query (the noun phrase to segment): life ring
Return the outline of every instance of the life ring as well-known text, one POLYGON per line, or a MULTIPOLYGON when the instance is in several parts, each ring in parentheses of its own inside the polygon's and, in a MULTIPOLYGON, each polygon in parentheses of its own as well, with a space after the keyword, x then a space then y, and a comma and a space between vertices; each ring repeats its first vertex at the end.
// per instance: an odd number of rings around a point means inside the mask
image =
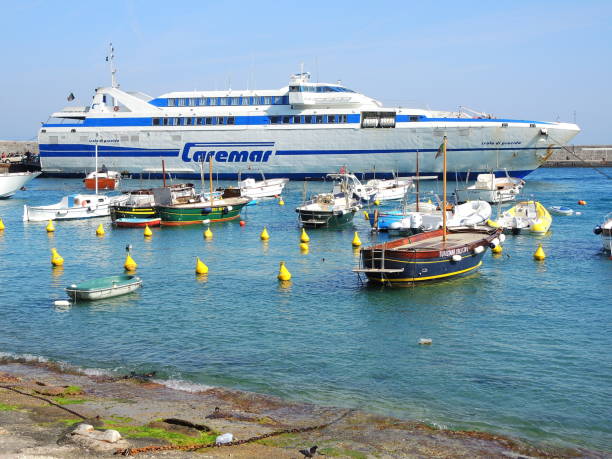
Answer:
POLYGON ((114 106, 113 109, 115 112, 119 111, 119 106, 114 106))

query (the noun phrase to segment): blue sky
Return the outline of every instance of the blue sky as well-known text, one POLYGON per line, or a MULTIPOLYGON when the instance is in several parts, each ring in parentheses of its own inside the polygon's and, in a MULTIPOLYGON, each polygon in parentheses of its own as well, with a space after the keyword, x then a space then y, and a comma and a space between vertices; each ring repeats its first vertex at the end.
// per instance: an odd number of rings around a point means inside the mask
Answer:
POLYGON ((574 115, 583 132, 574 139, 576 144, 611 143, 612 75, 612 1, 523 1, 505 2, 477 1, 397 2, 325 1, 294 2, 252 1, 215 2, 197 1, 163 2, 153 1, 59 2, 25 1, 3 2, 0 41, 3 61, 0 83, 3 88, 0 139, 35 139, 41 121, 66 104, 66 96, 72 91, 83 105, 90 103, 94 88, 111 83, 105 57, 109 41, 114 42, 119 84, 123 89, 141 91, 154 96, 170 91, 200 89, 276 88, 286 85, 290 74, 299 71, 302 61, 315 80, 333 82, 339 79, 347 86, 392 105, 427 107, 451 111, 461 105, 500 116, 524 119, 574 121, 574 115))

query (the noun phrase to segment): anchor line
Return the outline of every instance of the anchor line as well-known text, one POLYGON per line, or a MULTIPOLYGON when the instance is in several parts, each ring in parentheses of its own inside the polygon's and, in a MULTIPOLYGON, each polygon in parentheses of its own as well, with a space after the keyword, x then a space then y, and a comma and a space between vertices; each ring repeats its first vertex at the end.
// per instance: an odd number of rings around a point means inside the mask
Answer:
POLYGON ((549 138, 558 145, 568 152, 568 153, 587 165, 587 167, 589 167, 593 169, 597 172, 604 176, 608 179, 612 179, 612 177, 599 169, 597 167, 593 166, 574 152, 572 151, 549 135, 549 138))
POLYGON ((11 386, 6 386, 2 385, 1 388, 8 390, 27 396, 39 399, 48 403, 67 412, 76 416, 84 420, 88 418, 72 410, 54 402, 46 398, 36 395, 21 391, 11 386))
POLYGON ((245 439, 222 444, 218 444, 214 443, 210 444, 182 445, 155 445, 137 448, 133 448, 117 449, 113 455, 133 456, 141 453, 173 450, 186 451, 193 451, 206 448, 211 448, 236 446, 288 433, 300 433, 324 429, 340 421, 355 410, 349 409, 336 419, 327 423, 299 428, 290 428, 272 432, 252 437, 245 439))

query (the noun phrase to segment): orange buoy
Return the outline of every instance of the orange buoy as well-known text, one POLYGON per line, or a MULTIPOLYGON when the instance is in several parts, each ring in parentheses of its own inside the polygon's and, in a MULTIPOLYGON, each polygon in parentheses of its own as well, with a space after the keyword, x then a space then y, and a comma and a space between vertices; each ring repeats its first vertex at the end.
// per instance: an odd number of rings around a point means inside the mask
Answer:
POLYGON ((585 205, 587 204, 585 200, 579 200, 578 203, 580 205, 585 205))

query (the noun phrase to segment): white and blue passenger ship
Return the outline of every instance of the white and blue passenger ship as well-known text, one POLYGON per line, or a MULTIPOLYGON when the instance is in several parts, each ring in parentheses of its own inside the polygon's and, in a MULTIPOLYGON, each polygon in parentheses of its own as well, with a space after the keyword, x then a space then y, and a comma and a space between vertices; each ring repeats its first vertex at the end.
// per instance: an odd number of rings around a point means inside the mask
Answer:
POLYGON ((337 84, 311 82, 309 73, 292 75, 288 86, 275 90, 241 90, 173 92, 154 98, 139 92, 127 92, 118 87, 113 69, 111 87, 97 88, 91 104, 85 107, 71 106, 53 114, 51 119, 42 125, 39 134, 41 164, 45 172, 58 175, 79 175, 92 170, 96 143, 100 162, 110 169, 147 177, 160 177, 163 159, 167 173, 184 178, 200 177, 202 162, 212 161, 219 178, 236 178, 240 171, 244 177, 250 174, 297 179, 322 177, 343 167, 357 174, 383 176, 398 172, 402 176, 416 173, 417 153, 422 174, 441 174, 442 160, 434 158, 444 136, 448 138, 448 172, 454 177, 504 170, 516 177, 524 176, 541 165, 552 152, 570 141, 579 131, 577 124, 492 118, 488 115, 388 107, 374 99, 337 84))

